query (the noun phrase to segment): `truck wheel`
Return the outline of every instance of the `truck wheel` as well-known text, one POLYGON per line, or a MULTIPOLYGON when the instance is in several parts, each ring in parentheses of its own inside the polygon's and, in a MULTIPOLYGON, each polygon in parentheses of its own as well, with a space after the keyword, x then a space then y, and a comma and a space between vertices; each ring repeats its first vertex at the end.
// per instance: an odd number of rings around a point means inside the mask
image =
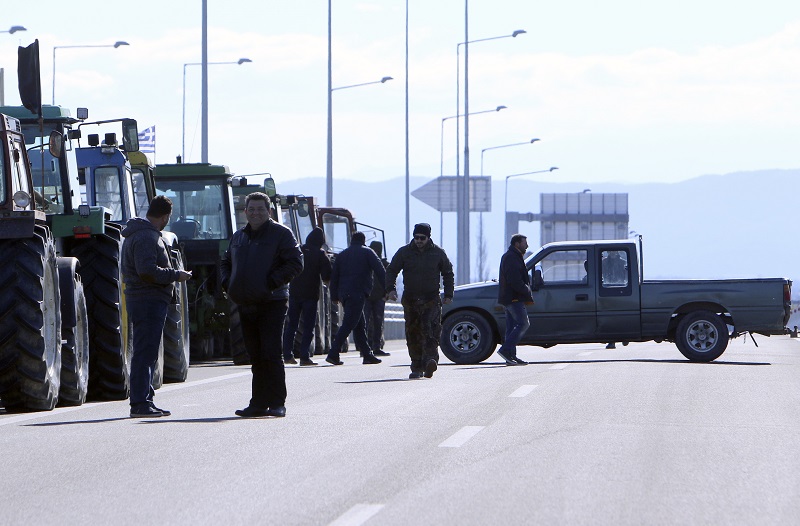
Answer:
POLYGON ((12 239, 0 241, 0 396, 7 412, 14 412, 34 410, 52 410, 57 403, 60 384, 61 362, 61 343, 60 294, 58 283, 55 246, 49 231, 44 227, 36 225, 33 237, 25 239, 12 239))
POLYGON ((83 282, 88 314, 90 347, 89 396, 94 399, 113 400, 123 400, 129 397, 129 368, 127 358, 127 340, 122 332, 124 308, 120 270, 120 259, 121 237, 119 228, 106 224, 106 234, 98 235, 75 245, 73 253, 80 261, 79 273, 83 282))
MULTIPOLYGON (((164 382, 184 382, 188 375, 190 356, 190 349, 188 333, 189 323, 187 282, 181 282, 176 284, 178 288, 178 304, 170 304, 168 308, 163 339, 164 355, 163 366, 164 382)), ((180 252, 173 249, 172 254, 174 268, 184 269, 183 262, 180 252)))
POLYGON ((681 353, 692 362, 710 362, 722 355, 726 348, 729 340, 729 336, 727 326, 719 316, 709 311, 694 311, 684 316, 678 325, 675 339, 676 345, 681 353))
POLYGON ((235 365, 247 365, 251 364, 249 355, 245 347, 244 342, 241 324, 241 319, 238 308, 235 304, 231 304, 230 317, 230 352, 232 360, 235 365))
POLYGON ((485 360, 493 354, 496 344, 490 325, 483 316, 470 311, 461 311, 448 316, 444 321, 442 331, 440 347, 447 358, 457 364, 476 364, 485 360))
POLYGON ((81 406, 87 397, 89 369, 89 342, 86 303, 83 286, 79 276, 76 272, 77 262, 76 258, 58 258, 59 281, 60 285, 62 322, 61 329, 62 340, 61 351, 62 358, 59 400, 59 405, 81 406))

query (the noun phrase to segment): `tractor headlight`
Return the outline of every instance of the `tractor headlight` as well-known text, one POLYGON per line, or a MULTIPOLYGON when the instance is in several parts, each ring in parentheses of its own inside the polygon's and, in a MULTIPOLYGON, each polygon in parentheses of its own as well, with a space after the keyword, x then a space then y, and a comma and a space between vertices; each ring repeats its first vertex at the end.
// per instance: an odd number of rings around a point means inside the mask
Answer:
POLYGON ((30 205, 31 199, 29 194, 25 192, 20 190, 20 191, 15 192, 13 196, 13 200, 16 206, 20 208, 26 208, 30 205))

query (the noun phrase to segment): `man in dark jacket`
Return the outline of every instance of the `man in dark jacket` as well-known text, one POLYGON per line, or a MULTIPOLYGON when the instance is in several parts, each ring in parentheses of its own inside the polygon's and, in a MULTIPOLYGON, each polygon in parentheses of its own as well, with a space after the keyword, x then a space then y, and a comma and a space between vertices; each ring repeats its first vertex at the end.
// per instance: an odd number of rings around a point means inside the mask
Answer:
MULTIPOLYGON (((364 309, 367 331, 368 341, 371 349, 376 356, 389 356, 391 353, 383 351, 384 341, 383 333, 384 329, 385 298, 386 294, 385 281, 373 276, 373 283, 372 288, 366 300, 364 309)), ((372 241, 369 246, 376 254, 385 268, 388 267, 388 262, 385 258, 381 257, 383 252, 383 244, 379 241, 372 241)))
POLYGON ((530 325, 526 305, 534 304, 530 284, 530 276, 525 266, 524 255, 528 247, 526 235, 516 234, 511 237, 509 249, 501 258, 499 277, 499 291, 498 302, 504 306, 506 315, 506 327, 505 336, 502 346, 497 350, 498 355, 504 359, 507 365, 526 365, 527 363, 516 356, 516 347, 530 325))
POLYGON ((130 417, 154 417, 169 416, 171 412, 156 407, 153 402, 154 392, 152 385, 153 372, 157 361, 169 304, 173 301, 175 282, 182 282, 191 278, 191 273, 171 267, 169 250, 160 233, 168 223, 172 212, 172 201, 164 196, 155 196, 151 202, 145 218, 131 218, 121 233, 125 238, 121 253, 121 268, 125 289, 127 315, 133 330, 133 350, 130 373, 130 417))
POLYGON ((338 353, 350 333, 354 331, 355 344, 363 356, 363 364, 376 364, 382 362, 373 353, 367 340, 364 316, 364 303, 372 287, 373 272, 378 280, 385 281, 386 276, 384 268, 374 251, 365 246, 365 235, 361 232, 355 232, 352 237, 350 246, 337 255, 333 267, 330 285, 332 303, 342 302, 344 309, 343 318, 332 344, 326 361, 334 365, 343 365, 338 353))
POLYGON ((235 411, 238 416, 249 418, 270 416, 285 417, 286 382, 282 356, 281 335, 286 315, 289 294, 288 283, 303 270, 303 255, 291 231, 271 219, 269 212, 269 197, 259 191, 248 195, 245 200, 245 213, 249 223, 235 232, 221 261, 220 268, 222 287, 239 307, 244 344, 251 358, 252 370, 252 395, 248 408, 235 411))
POLYGON ((317 364, 310 359, 310 345, 314 336, 321 281, 329 282, 331 274, 331 263, 322 247, 325 242, 324 230, 316 226, 307 236, 305 244, 301 247, 303 255, 303 271, 290 283, 288 316, 283 335, 283 348, 284 364, 297 364, 293 354, 296 333, 302 315, 302 336, 300 348, 300 366, 312 366, 317 364))
POLYGON ((423 376, 430 378, 437 369, 439 340, 441 335, 441 314, 440 283, 444 285, 444 304, 452 303, 454 291, 454 277, 452 265, 444 250, 434 244, 431 238, 431 228, 429 224, 421 223, 414 226, 413 240, 395 253, 387 270, 386 288, 388 292, 388 300, 397 301, 396 280, 398 275, 402 270, 404 289, 401 301, 404 309, 406 339, 411 361, 411 379, 417 379, 423 376))

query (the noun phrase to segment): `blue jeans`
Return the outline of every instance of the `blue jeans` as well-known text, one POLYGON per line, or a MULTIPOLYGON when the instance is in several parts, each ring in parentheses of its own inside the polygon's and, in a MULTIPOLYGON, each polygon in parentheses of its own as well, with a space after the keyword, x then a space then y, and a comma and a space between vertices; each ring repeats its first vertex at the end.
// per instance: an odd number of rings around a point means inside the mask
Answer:
POLYGON ((344 315, 338 330, 334 338, 329 356, 338 359, 340 350, 348 336, 352 331, 357 349, 362 355, 372 354, 372 351, 367 340, 364 312, 365 296, 359 294, 358 294, 341 299, 344 310, 344 315))
POLYGON ((284 365, 282 357, 281 336, 287 312, 287 300, 276 300, 254 305, 239 305, 245 349, 250 356, 252 367, 252 396, 249 406, 256 409, 266 409, 284 406, 287 394, 284 365))
POLYGON ((504 341, 498 352, 502 351, 505 355, 516 357, 516 347, 522 337, 530 326, 530 322, 524 302, 517 301, 505 306, 506 318, 506 329, 504 341))
POLYGON ((168 306, 168 302, 151 299, 127 299, 127 312, 132 328, 133 351, 131 360, 130 379, 130 405, 133 407, 152 404, 154 393, 152 386, 153 374, 162 340, 168 306))
POLYGON ((316 324, 316 319, 318 300, 300 300, 290 298, 289 302, 287 322, 284 328, 283 337, 283 355, 285 359, 292 358, 296 332, 302 319, 302 334, 300 350, 300 358, 304 360, 310 359, 310 345, 313 338, 316 324))

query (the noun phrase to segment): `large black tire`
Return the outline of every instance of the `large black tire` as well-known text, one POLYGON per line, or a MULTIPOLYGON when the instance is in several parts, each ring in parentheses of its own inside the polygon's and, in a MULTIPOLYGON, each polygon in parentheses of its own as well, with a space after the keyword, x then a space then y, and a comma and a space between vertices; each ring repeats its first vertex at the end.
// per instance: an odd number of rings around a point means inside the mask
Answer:
POLYGON ((675 343, 681 353, 692 362, 710 362, 722 355, 728 345, 729 335, 727 326, 720 316, 710 311, 700 310, 685 315, 678 325, 675 337, 675 343))
MULTIPOLYGON (((164 357, 163 362, 163 373, 165 382, 184 382, 188 375, 190 359, 189 324, 188 297, 186 282, 176 283, 178 291, 178 304, 169 304, 163 338, 164 357)), ((174 247, 172 251, 173 268, 184 269, 182 256, 179 250, 174 247)))
POLYGON ((62 360, 61 364, 61 380, 59 398, 59 405, 81 406, 86 399, 88 388, 89 364, 89 347, 88 320, 83 285, 77 272, 77 260, 73 258, 58 258, 59 281, 60 285, 62 322, 61 327, 62 342, 61 349, 62 360))
POLYGON ((123 321, 124 305, 120 268, 120 259, 121 237, 119 227, 106 223, 106 234, 93 236, 85 241, 75 244, 72 255, 79 258, 80 264, 79 273, 83 282, 89 319, 90 357, 89 395, 91 399, 113 400, 123 400, 129 397, 129 367, 127 347, 128 338, 124 337, 122 327, 126 325, 123 321))
POLYGON ((249 355, 245 347, 241 323, 241 317, 238 308, 235 304, 231 304, 230 317, 230 335, 230 352, 232 360, 235 365, 247 365, 251 364, 249 355))
POLYGON ((489 358, 493 353, 497 343, 490 326, 484 317, 471 311, 459 311, 448 316, 443 322, 440 346, 446 357, 457 364, 477 364, 489 358))
POLYGON ((7 412, 38 410, 52 410, 57 403, 60 384, 61 362, 61 343, 60 294, 58 286, 58 272, 56 262, 56 251, 52 237, 46 227, 36 226, 33 238, 0 240, 0 396, 7 412))

